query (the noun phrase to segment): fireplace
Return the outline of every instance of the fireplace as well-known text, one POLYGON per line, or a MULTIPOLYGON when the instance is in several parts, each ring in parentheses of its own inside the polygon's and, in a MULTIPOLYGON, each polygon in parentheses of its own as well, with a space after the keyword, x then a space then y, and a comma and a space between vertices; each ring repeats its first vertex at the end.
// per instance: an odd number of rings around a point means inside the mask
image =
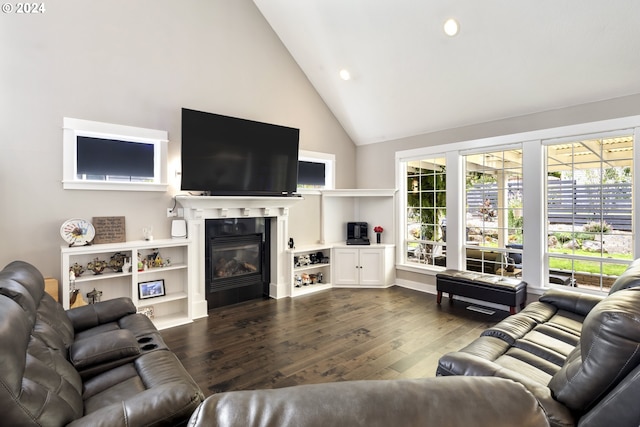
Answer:
POLYGON ((268 245, 264 244, 269 240, 269 222, 264 218, 231 218, 206 220, 205 239, 207 243, 205 255, 206 279, 206 296, 208 309, 219 307, 257 298, 261 298, 269 293, 269 256, 268 245))

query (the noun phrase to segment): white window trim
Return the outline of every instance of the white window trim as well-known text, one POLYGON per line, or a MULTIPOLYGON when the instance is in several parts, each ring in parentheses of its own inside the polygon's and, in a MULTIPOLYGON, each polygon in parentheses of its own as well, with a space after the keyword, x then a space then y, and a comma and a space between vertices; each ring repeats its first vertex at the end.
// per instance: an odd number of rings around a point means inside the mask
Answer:
MULTIPOLYGON (((545 218, 544 205, 545 197, 544 193, 545 185, 543 151, 543 140, 568 139, 589 134, 608 133, 633 128, 635 139, 634 162, 640 161, 640 115, 499 136, 430 146, 396 152, 396 187, 400 196, 397 208, 397 217, 401 219, 397 231, 397 246, 402 249, 405 223, 403 219, 407 199, 401 200, 406 190, 406 171, 404 167, 405 162, 427 157, 440 156, 445 153, 447 160, 447 185, 459 191, 447 191, 447 268, 464 268, 462 229, 464 225, 464 203, 462 199, 464 182, 461 152, 476 150, 479 146, 486 150, 521 142, 523 150, 523 158, 527 158, 527 167, 523 167, 523 209, 532 217, 545 218)), ((546 268, 546 244, 545 233, 546 227, 543 220, 538 221, 526 220, 523 227, 524 239, 527 243, 526 250, 527 256, 523 258, 523 280, 527 282, 532 291, 549 288, 545 272, 546 268)), ((418 267, 406 264, 400 253, 396 253, 397 269, 432 274, 440 270, 430 266, 418 267)), ((634 194, 640 187, 640 174, 634 174, 633 180, 634 194)), ((636 256, 640 256, 640 239, 634 239, 633 250, 636 256)), ((640 208, 633 212, 634 226, 640 225, 640 208)))
POLYGON ((166 163, 168 147, 168 131, 141 128, 70 118, 64 117, 63 122, 63 188, 74 190, 109 190, 132 191, 157 191, 166 192, 168 188, 166 163), (87 180, 77 180, 77 147, 76 142, 78 136, 84 136, 108 139, 117 139, 125 141, 146 143, 154 145, 154 181, 149 183, 133 182, 122 182, 87 180))
POLYGON ((297 194, 307 194, 311 195, 314 194, 319 195, 324 190, 331 190, 335 189, 335 156, 334 154, 311 151, 304 150, 300 150, 299 153, 298 161, 304 161, 316 163, 321 163, 325 164, 325 186, 321 189, 311 189, 301 188, 297 189, 297 194))

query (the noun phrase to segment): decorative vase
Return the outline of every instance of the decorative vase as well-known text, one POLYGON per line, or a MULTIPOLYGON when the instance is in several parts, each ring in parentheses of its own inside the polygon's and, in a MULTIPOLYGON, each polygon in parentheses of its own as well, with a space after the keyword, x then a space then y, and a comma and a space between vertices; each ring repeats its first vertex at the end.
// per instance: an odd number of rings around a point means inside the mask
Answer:
POLYGON ((379 244, 381 243, 381 233, 376 233, 376 243, 379 244))

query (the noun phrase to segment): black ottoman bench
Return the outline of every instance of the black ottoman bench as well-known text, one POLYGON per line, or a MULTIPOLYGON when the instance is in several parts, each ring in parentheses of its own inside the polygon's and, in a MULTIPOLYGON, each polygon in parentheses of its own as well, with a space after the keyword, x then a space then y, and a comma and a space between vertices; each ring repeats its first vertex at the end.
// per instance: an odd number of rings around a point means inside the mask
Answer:
POLYGON ((506 305, 510 307, 510 313, 515 315, 516 307, 524 308, 527 296, 527 283, 519 279, 498 276, 473 272, 453 270, 448 269, 437 274, 437 303, 441 305, 442 295, 443 292, 448 292, 450 300, 456 295, 498 304, 506 305))

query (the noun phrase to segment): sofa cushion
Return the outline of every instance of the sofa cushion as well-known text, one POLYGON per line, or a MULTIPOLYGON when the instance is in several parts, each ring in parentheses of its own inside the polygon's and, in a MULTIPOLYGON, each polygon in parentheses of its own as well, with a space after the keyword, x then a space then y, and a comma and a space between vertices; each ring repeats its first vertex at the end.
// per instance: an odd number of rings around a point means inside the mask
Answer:
POLYGON ((564 365, 552 378, 548 385, 556 399, 575 411, 582 412, 587 410, 637 366, 640 361, 640 288, 633 288, 619 291, 607 297, 595 307, 586 317, 583 324, 580 343, 568 357, 564 365))
POLYGON ((143 354, 132 362, 110 370, 85 381, 83 397, 85 402, 85 416, 75 422, 71 423, 68 427, 95 425, 179 425, 187 419, 204 398, 199 388, 173 353, 166 350, 159 350, 143 354))
POLYGON ((92 336, 87 338, 75 341, 71 346, 69 350, 69 357, 75 368, 81 371, 89 367, 119 360, 125 360, 140 353, 140 349, 136 339, 130 331, 119 329, 92 336))

